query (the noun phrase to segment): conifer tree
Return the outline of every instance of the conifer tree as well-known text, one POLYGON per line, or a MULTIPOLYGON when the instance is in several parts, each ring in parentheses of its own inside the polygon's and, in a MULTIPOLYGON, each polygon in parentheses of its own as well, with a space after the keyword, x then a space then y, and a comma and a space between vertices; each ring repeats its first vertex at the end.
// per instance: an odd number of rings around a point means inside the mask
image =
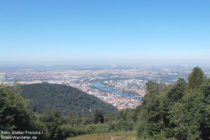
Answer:
POLYGON ((100 123, 98 122, 103 123, 104 123, 104 118, 103 114, 101 110, 96 110, 94 116, 94 123, 100 123))
POLYGON ((204 73, 201 68, 197 67, 195 67, 192 72, 189 76, 188 79, 189 83, 189 87, 193 89, 199 88, 202 83, 203 82, 205 78, 204 73))

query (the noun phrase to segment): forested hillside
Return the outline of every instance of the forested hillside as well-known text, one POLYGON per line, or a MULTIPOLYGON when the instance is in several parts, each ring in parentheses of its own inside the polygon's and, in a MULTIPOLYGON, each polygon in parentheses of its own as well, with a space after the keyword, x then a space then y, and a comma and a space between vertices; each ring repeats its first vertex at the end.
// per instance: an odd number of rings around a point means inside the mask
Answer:
POLYGON ((110 113, 118 110, 113 106, 104 102, 97 98, 82 91, 72 87, 64 85, 55 84, 41 83, 42 84, 37 84, 25 85, 21 86, 21 95, 26 98, 30 99, 30 104, 33 111, 41 113, 54 109, 60 110, 63 114, 68 115, 90 115, 93 113, 90 110, 94 112, 96 110, 103 110, 105 114, 106 113, 110 113))

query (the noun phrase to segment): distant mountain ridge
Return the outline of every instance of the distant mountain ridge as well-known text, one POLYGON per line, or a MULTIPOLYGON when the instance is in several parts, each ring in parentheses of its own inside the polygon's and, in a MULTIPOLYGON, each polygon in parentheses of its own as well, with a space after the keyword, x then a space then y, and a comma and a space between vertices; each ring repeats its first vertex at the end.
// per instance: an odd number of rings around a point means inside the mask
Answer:
POLYGON ((64 114, 67 115, 72 114, 84 116, 82 115, 91 115, 96 109, 100 109, 104 111, 104 113, 111 113, 117 111, 117 109, 113 106, 109 104, 102 101, 94 96, 88 94, 76 88, 71 87, 71 86, 56 84, 42 83, 37 84, 23 85, 21 87, 21 95, 26 98, 30 100, 30 104, 33 111, 35 112, 42 113, 48 110, 56 109, 60 111, 64 114))

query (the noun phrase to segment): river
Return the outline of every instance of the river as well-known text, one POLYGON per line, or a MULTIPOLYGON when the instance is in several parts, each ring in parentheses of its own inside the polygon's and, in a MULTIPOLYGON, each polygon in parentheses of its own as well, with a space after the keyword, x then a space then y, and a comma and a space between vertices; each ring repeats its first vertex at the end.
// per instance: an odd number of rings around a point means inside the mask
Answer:
POLYGON ((110 88, 107 86, 98 81, 94 82, 92 82, 91 85, 92 87, 102 91, 109 92, 113 94, 118 95, 124 97, 135 99, 140 100, 142 100, 141 96, 140 96, 133 94, 125 92, 123 92, 110 88))

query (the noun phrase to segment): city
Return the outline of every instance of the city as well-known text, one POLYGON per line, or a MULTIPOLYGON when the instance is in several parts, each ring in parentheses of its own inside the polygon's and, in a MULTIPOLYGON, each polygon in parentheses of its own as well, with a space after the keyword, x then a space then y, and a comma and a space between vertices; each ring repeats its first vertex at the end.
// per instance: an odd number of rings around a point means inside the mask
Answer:
MULTIPOLYGON (((67 66, 63 67, 59 66, 53 67, 46 67, 16 67, 8 68, 0 67, 0 81, 7 84, 12 85, 16 83, 21 84, 29 84, 46 82, 50 83, 59 84, 63 84, 75 87, 91 95, 95 96, 105 102, 111 104, 119 109, 135 108, 142 103, 142 97, 146 94, 145 85, 147 81, 154 81, 166 84, 170 84, 175 83, 178 78, 181 77, 187 79, 187 75, 190 73, 192 66, 169 66, 155 67, 157 66, 145 67, 141 66, 137 67, 126 67, 114 66, 116 67, 108 66, 101 67, 97 66, 69 67, 67 66), (99 86, 94 83, 99 83, 99 86)), ((204 69, 208 77, 210 74, 210 67, 206 66, 204 69)))

